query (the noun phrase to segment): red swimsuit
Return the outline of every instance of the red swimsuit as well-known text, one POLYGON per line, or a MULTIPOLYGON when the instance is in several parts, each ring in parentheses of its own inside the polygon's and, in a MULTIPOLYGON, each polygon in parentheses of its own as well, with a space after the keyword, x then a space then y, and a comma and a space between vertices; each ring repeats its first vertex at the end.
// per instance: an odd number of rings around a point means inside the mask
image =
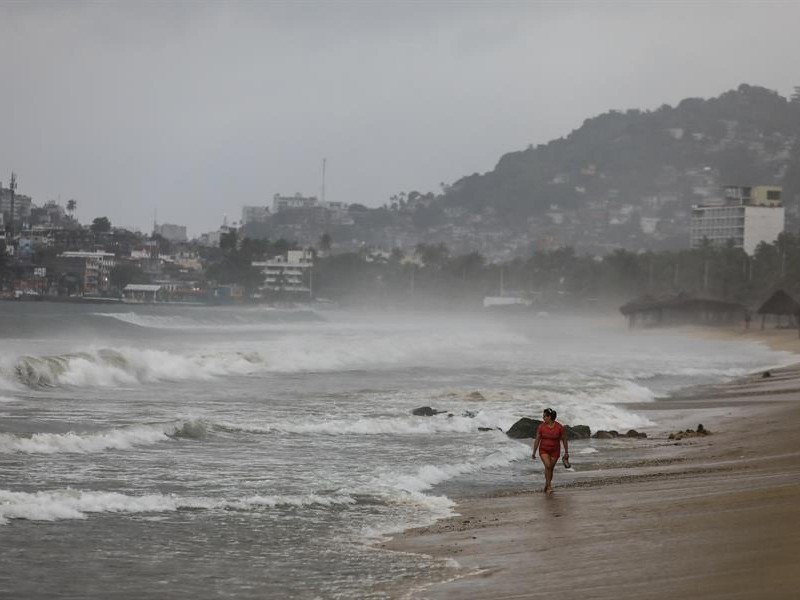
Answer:
POLYGON ((543 423, 540 424, 537 431, 540 437, 539 454, 547 454, 557 460, 560 456, 561 439, 563 430, 563 426, 559 423, 555 422, 552 428, 543 423))

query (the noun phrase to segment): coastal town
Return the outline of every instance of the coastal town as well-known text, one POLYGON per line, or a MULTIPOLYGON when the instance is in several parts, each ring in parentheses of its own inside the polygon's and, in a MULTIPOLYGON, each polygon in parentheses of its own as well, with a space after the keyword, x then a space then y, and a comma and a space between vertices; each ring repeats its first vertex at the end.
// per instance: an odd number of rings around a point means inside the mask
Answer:
MULTIPOLYGON (((423 290, 425 269, 447 272, 464 287, 469 282, 474 295, 484 294, 484 305, 531 305, 549 295, 566 293, 565 268, 579 260, 571 248, 557 247, 530 252, 530 256, 491 261, 475 251, 453 256, 448 243, 458 249, 459 238, 438 238, 439 244, 424 244, 416 237, 388 236, 382 244, 357 237, 336 244, 329 231, 339 234, 365 215, 385 210, 337 203, 325 203, 314 197, 275 195, 271 207, 243 206, 241 224, 228 224, 190 240, 185 226, 155 223, 149 234, 113 226, 107 217, 95 217, 90 224, 81 224, 75 216, 76 203, 73 199, 62 205, 52 200, 38 206, 29 196, 16 193, 16 178, 13 174, 11 187, 0 190, 0 217, 6 228, 0 236, 0 295, 12 299, 144 303, 310 302, 317 297, 313 279, 335 296, 338 288, 331 278, 341 280, 340 263, 344 258, 356 263, 355 279, 375 279, 374 271, 395 267, 395 296, 414 292, 416 275, 423 290), (269 235, 288 236, 270 243, 269 235)), ((785 230, 785 210, 780 186, 726 186, 700 204, 693 206, 684 231, 684 256, 714 248, 742 257, 744 278, 752 281, 757 252, 776 242, 785 230)), ((669 257, 670 253, 630 252, 619 248, 613 253, 586 256, 589 265, 606 263, 612 266, 627 254, 636 261, 649 256, 648 290, 653 287, 653 257, 669 257)), ((680 266, 674 262, 673 287, 684 290, 689 284, 684 273, 684 287, 679 286, 680 266)), ((704 257, 703 289, 708 290, 708 256, 704 257)), ((485 246, 493 236, 487 233, 481 245, 491 257, 493 247, 485 246)), ((388 286, 390 274, 380 272, 376 277, 388 286)), ((623 286, 619 291, 629 293, 637 291, 623 286)), ((407 201, 401 210, 411 210, 407 201)), ((354 280, 347 288, 359 287, 354 280)))
POLYGON ((310 302, 318 299, 381 306, 444 305, 479 306, 487 304, 538 307, 588 306, 646 295, 661 296, 686 293, 750 304, 762 303, 764 290, 795 287, 800 275, 800 245, 796 233, 800 224, 800 87, 788 98, 768 89, 744 84, 709 100, 690 98, 654 111, 612 111, 590 119, 566 137, 502 156, 493 171, 466 176, 433 192, 400 192, 376 207, 327 197, 324 158, 321 195, 279 193, 239 207, 240 218, 229 221, 220 210, 220 225, 211 231, 189 235, 186 224, 153 222, 148 231, 118 225, 102 214, 79 220, 80 200, 41 200, 25 194, 25 182, 13 172, 0 189, 0 294, 3 298, 101 302, 260 303, 310 302), (600 150, 615 147, 615 159, 600 150))

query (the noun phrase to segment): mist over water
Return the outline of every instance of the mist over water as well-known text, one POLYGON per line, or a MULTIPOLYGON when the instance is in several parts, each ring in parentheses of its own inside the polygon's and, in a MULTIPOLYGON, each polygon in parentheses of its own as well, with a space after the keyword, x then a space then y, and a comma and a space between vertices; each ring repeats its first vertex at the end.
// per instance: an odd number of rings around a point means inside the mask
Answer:
MULTIPOLYGON (((535 416, 547 405, 558 409, 560 422, 606 429, 659 428, 635 407, 686 385, 716 381, 788 360, 760 345, 694 340, 665 332, 627 332, 621 319, 504 317, 475 314, 366 314, 243 308, 196 308, 18 304, 0 306, 0 545, 4 569, 0 585, 12 597, 35 597, 132 598, 172 596, 259 598, 270 597, 384 597, 393 587, 447 574, 449 565, 367 548, 364 542, 452 513, 454 498, 487 487, 533 486, 541 476, 530 460, 530 447, 501 433, 522 416, 535 416), (428 405, 444 412, 433 417, 414 417, 411 409, 428 405)), ((573 454, 602 461, 604 446, 580 441, 573 454)))

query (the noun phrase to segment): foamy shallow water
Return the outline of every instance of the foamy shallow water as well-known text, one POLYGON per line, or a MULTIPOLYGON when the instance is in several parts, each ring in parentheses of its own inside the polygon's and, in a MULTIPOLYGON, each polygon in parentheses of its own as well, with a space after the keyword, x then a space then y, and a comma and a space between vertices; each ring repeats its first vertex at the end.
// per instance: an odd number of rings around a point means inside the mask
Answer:
MULTIPOLYGON (((530 461, 530 448, 501 434, 521 416, 537 416, 546 405, 556 407, 562 422, 619 430, 659 426, 626 406, 656 401, 657 396, 689 384, 713 382, 788 359, 757 345, 691 340, 661 332, 626 332, 621 321, 501 319, 470 315, 363 315, 262 309, 174 309, 4 304, 0 316, 0 396, 0 553, 7 568, 3 587, 14 597, 74 595, 89 598, 158 596, 162 591, 198 597, 386 597, 388 589, 425 577, 443 576, 452 566, 370 550, 361 543, 453 513, 453 498, 467 490, 535 482, 540 476, 530 461), (444 412, 433 417, 413 417, 410 410, 423 404, 444 412)), ((576 454, 601 461, 603 451, 585 443, 576 454)))

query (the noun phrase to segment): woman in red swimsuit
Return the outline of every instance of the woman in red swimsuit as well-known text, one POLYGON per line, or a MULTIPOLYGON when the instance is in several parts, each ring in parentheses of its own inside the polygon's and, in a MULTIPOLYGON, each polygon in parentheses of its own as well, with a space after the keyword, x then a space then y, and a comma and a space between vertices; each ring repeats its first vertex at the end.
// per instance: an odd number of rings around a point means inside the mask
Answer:
POLYGON ((552 493, 552 480, 554 468, 560 456, 560 444, 564 444, 564 457, 567 463, 569 459, 568 444, 565 430, 562 425, 555 420, 557 415, 555 410, 548 408, 543 411, 543 422, 539 425, 533 447, 533 457, 535 461, 537 449, 545 470, 545 485, 544 492, 548 494, 552 493))

